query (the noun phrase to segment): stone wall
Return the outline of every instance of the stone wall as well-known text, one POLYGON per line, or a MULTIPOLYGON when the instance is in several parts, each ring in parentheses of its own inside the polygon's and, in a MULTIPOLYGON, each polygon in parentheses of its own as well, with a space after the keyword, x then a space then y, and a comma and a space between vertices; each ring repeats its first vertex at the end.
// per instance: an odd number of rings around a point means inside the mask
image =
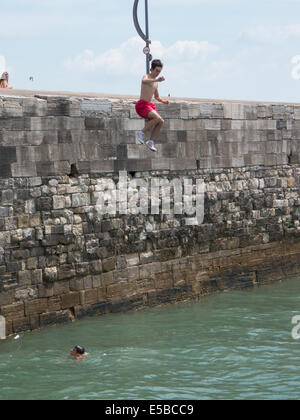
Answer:
MULTIPOLYGON (((198 103, 180 102, 158 107, 166 123, 157 143, 159 151, 155 154, 135 142, 135 130, 143 128, 143 122, 135 113, 133 100, 50 97, 37 96, 30 98, 0 97, 0 315, 5 317, 7 334, 72 320, 88 315, 119 311, 198 297, 221 290, 250 287, 300 273, 300 167, 299 163, 300 123, 300 106, 279 104, 198 103), (168 181, 190 179, 204 181, 204 219, 202 224, 190 225, 185 214, 121 214, 100 214, 97 207, 103 181, 114 181, 117 186, 120 171, 127 171, 127 182, 138 180, 148 184, 155 179, 168 181)), ((129 198, 137 191, 130 183, 129 198)), ((166 194, 162 188, 160 198, 166 194)))
POLYGON ((0 174, 2 178, 35 177, 55 175, 67 175, 71 173, 71 163, 75 164, 81 173, 95 174, 122 170, 135 171, 229 168, 236 168, 255 165, 270 166, 292 163, 299 163, 300 115, 300 105, 266 104, 174 102, 169 106, 158 104, 158 109, 165 120, 165 125, 158 142, 158 154, 154 156, 152 152, 142 147, 136 147, 134 132, 143 127, 143 122, 137 115, 134 108, 135 100, 53 97, 38 96, 29 98, 0 97, 0 174))

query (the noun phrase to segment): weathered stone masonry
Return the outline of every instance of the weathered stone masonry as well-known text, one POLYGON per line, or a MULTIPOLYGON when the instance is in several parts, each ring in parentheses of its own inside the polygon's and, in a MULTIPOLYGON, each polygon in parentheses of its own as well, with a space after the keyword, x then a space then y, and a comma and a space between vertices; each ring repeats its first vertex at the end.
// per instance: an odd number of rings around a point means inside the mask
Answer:
POLYGON ((166 122, 159 139, 157 155, 135 144, 135 131, 143 127, 143 121, 136 116, 133 101, 102 99, 38 96, 29 98, 0 96, 0 315, 5 317, 8 334, 70 320, 91 314, 101 314, 197 297, 221 290, 250 287, 300 273, 300 194, 300 105, 176 102, 169 107, 158 106, 166 122), (114 179, 117 184, 120 170, 128 171, 128 179, 181 178, 203 179, 205 183, 205 216, 203 225, 187 226, 185 215, 121 215, 101 217, 95 208, 99 194, 99 184, 103 178, 114 179), (79 172, 81 177, 70 177, 71 172, 79 172))

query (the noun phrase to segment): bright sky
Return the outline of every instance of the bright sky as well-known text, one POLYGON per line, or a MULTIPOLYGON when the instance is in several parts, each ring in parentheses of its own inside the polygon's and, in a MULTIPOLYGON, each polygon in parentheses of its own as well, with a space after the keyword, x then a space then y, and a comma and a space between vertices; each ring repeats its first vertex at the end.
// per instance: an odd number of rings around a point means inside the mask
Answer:
MULTIPOLYGON (((149 0, 151 50, 153 57, 162 59, 165 64, 164 73, 166 81, 159 86, 161 95, 166 96, 251 100, 286 101, 300 102, 300 0, 149 0)), ((141 78, 145 72, 145 57, 142 52, 145 43, 138 37, 133 24, 132 12, 134 0, 8 0, 1 5, 0 22, 0 71, 8 70, 10 77, 10 84, 19 89, 57 90, 125 94, 139 94, 141 78)), ((144 0, 139 1, 140 24, 144 29, 144 0)))

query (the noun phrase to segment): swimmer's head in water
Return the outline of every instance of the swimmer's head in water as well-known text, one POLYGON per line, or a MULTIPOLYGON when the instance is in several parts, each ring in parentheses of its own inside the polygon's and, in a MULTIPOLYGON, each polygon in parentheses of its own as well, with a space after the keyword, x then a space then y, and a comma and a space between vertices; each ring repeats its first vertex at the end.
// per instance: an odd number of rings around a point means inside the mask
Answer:
POLYGON ((70 353, 74 356, 79 355, 81 356, 85 354, 85 349, 83 347, 76 345, 78 346, 76 346, 72 349, 70 353))
POLYGON ((83 347, 79 346, 75 346, 75 349, 78 354, 83 355, 85 353, 85 349, 83 347))

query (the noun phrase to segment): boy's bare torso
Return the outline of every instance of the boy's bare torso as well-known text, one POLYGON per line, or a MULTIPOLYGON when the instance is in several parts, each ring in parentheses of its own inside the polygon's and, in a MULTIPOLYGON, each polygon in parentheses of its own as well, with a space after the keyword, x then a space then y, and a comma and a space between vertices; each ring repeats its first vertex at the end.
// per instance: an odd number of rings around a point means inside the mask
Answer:
POLYGON ((155 79, 151 78, 150 75, 146 75, 145 78, 150 81, 153 80, 153 82, 151 83, 142 83, 141 90, 141 94, 140 99, 149 102, 151 102, 154 95, 158 88, 158 82, 155 81, 155 79))

